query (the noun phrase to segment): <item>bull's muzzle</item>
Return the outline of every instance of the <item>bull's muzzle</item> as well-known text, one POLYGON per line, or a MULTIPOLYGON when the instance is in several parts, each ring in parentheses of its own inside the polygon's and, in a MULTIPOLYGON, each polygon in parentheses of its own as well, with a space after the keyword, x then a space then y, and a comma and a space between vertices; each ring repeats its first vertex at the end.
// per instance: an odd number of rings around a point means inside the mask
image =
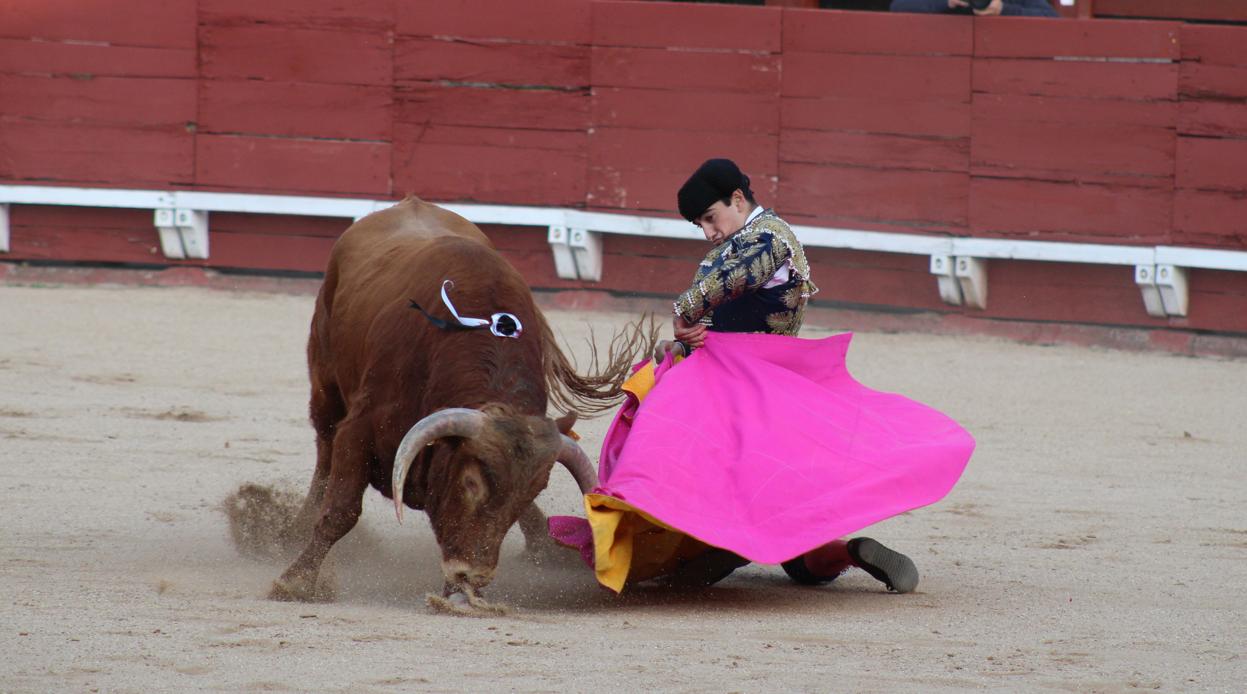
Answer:
POLYGON ((475 595, 492 581, 496 570, 492 567, 487 568, 472 566, 465 562, 458 560, 447 560, 442 563, 444 579, 443 597, 449 597, 455 593, 464 593, 468 595, 475 595))

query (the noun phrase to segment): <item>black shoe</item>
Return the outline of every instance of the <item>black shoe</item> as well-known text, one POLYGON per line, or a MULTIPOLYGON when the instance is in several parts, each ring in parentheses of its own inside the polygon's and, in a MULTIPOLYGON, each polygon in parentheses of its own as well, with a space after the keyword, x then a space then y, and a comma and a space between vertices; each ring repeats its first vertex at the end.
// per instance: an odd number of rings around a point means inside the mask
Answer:
POLYGON ((918 571, 913 561, 906 556, 889 548, 870 538, 860 537, 847 542, 847 550, 856 565, 886 585, 888 589, 900 593, 912 592, 919 582, 918 571))
POLYGON ((737 569, 750 563, 747 559, 723 549, 712 548, 702 554, 681 564, 677 570, 664 578, 662 582, 669 587, 681 588, 706 587, 722 581, 737 569))

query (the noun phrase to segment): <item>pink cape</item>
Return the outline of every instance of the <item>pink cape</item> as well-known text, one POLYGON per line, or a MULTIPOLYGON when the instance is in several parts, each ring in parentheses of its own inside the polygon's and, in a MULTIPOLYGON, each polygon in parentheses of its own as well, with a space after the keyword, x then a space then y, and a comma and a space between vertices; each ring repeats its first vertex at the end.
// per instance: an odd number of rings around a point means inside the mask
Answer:
MULTIPOLYGON (((872 390, 855 381, 844 365, 851 333, 813 340, 763 334, 709 333, 703 348, 673 367, 667 360, 655 370, 656 384, 641 402, 630 396, 606 434, 599 469, 600 485, 593 494, 611 497, 677 531, 756 562, 777 564, 879 521, 939 500, 953 488, 973 452, 975 440, 950 417, 903 396, 872 390)), ((581 549, 587 559, 593 556, 592 535, 583 518, 553 517, 549 527, 556 540, 581 549)))

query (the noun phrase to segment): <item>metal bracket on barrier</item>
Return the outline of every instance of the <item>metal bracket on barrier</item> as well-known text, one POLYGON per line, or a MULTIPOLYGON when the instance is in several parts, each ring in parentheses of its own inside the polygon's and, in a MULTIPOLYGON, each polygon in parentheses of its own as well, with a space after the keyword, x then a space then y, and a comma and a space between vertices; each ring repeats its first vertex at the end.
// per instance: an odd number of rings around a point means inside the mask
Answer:
POLYGON ((963 301, 962 292, 953 270, 953 257, 945 255, 931 255, 930 260, 930 273, 937 276, 940 298, 946 303, 953 305, 961 305, 963 301))
POLYGON ((1187 269, 1179 266, 1164 264, 1156 265, 1156 282, 1165 312, 1172 316, 1186 316, 1188 308, 1188 294, 1187 269))
POLYGON ((10 218, 9 214, 10 204, 0 204, 0 253, 8 253, 10 250, 10 218))
POLYGON ((602 244, 600 234, 583 229, 573 228, 570 232, 569 245, 572 251, 578 277, 582 280, 597 282, 601 280, 602 268, 602 244))
POLYGON ((162 251, 166 257, 174 259, 190 258, 199 259, 207 259, 209 254, 208 233, 208 215, 206 211, 198 210, 161 208, 155 211, 154 222, 160 236, 162 251))
POLYGON ((957 256, 955 260, 955 268, 954 273, 959 284, 965 305, 973 308, 986 309, 987 303, 987 274, 986 261, 980 258, 964 256, 957 256))
POLYGON ((572 250, 569 244, 569 231, 566 227, 553 225, 548 228, 548 242, 551 248, 554 260, 556 273, 559 278, 573 280, 578 279, 575 261, 572 250))
POLYGON ((1165 317, 1167 314, 1163 304, 1161 294, 1156 281, 1156 265, 1135 265, 1135 282, 1141 291, 1146 311, 1152 317, 1165 317))

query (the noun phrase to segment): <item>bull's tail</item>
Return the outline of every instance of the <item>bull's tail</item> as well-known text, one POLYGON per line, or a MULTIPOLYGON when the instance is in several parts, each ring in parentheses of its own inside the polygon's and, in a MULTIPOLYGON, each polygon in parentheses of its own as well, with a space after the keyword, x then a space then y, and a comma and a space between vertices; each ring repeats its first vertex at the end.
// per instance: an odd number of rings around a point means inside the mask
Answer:
POLYGON ((632 365, 653 353, 659 331, 655 318, 649 315, 629 324, 612 337, 604 359, 600 357, 594 337, 590 336, 591 358, 587 373, 581 374, 559 346, 549 326, 543 322, 542 331, 545 359, 545 373, 550 403, 553 409, 564 412, 574 411, 584 415, 596 414, 615 407, 624 400, 622 385, 630 374, 632 365))

